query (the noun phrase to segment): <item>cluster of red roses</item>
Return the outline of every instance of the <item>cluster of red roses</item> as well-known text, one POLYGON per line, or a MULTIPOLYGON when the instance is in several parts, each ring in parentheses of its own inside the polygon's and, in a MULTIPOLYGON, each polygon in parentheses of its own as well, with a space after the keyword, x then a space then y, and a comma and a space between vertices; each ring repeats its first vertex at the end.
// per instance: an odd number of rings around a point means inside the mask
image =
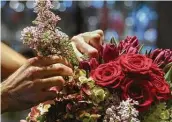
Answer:
POLYGON ((140 111, 144 111, 148 109, 151 105, 153 102, 157 102, 169 99, 171 97, 170 92, 170 88, 164 78, 164 73, 153 60, 145 55, 138 54, 140 45, 139 47, 138 41, 136 37, 127 37, 127 39, 120 42, 117 46, 113 44, 106 44, 102 52, 102 57, 105 63, 99 65, 96 59, 92 59, 91 58, 89 62, 82 62, 80 66, 88 70, 89 69, 91 73, 90 74, 91 76, 95 81, 97 85, 120 91, 120 95, 122 99, 133 98, 131 99, 135 100, 139 102, 138 110, 140 111), (124 49, 125 53, 121 54, 122 53, 124 49))

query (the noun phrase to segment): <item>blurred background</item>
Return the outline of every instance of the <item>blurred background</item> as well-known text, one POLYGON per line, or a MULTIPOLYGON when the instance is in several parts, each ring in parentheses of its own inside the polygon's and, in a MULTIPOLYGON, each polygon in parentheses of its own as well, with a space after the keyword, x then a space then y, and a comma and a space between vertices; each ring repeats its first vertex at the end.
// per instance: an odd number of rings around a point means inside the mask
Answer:
MULTIPOLYGON (((172 48, 172 2, 152 1, 54 1, 53 4, 54 5, 53 12, 59 15, 62 19, 58 25, 61 29, 71 37, 77 34, 88 31, 92 31, 98 29, 103 29, 105 36, 105 41, 109 41, 112 36, 116 38, 114 39, 120 40, 124 39, 128 35, 134 35, 138 37, 139 41, 145 45, 143 51, 148 49, 161 48, 172 48)), ((21 32, 24 27, 32 25, 32 21, 35 19, 36 15, 33 11, 34 5, 34 1, 29 0, 27 1, 14 1, 1 1, 1 41, 7 44, 15 50, 23 55, 28 58, 35 56, 34 52, 23 45, 20 39, 21 32)), ((28 112, 19 112, 15 113, 7 113, 2 116, 2 122, 11 122, 18 121, 26 116, 28 112)))

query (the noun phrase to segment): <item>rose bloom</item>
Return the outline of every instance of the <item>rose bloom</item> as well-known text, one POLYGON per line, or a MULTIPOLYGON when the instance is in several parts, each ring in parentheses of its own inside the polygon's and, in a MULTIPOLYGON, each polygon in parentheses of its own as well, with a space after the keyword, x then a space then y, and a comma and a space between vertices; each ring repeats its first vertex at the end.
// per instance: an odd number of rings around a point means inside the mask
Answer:
POLYGON ((151 105, 153 101, 153 95, 151 91, 152 87, 150 86, 152 86, 149 82, 142 80, 144 81, 140 80, 141 81, 137 80, 126 78, 122 84, 121 86, 122 88, 122 99, 125 99, 130 98, 139 102, 138 109, 141 113, 142 112, 146 110, 148 110, 151 105))
POLYGON ((96 69, 91 72, 91 76, 96 83, 96 84, 105 87, 103 86, 114 88, 118 88, 120 84, 120 82, 124 77, 124 75, 119 64, 118 63, 114 61, 115 62, 111 62, 104 64, 99 65, 96 69))
POLYGON ((121 55, 121 57, 119 59, 120 64, 124 72, 131 73, 141 74, 145 74, 149 73, 150 69, 150 68, 152 65, 152 60, 143 55, 139 54, 123 54, 125 55, 121 55))
POLYGON ((152 73, 150 80, 146 80, 142 79, 138 80, 136 77, 136 79, 130 78, 126 78, 121 84, 122 91, 122 95, 121 93, 123 99, 131 98, 139 102, 138 110, 141 112, 148 110, 151 105, 153 102, 157 102, 167 100, 171 98, 170 92, 170 88, 166 81, 162 78, 164 77, 159 77, 156 75, 152 76, 154 75, 152 73))
POLYGON ((154 94, 157 100, 159 101, 164 100, 168 100, 171 96, 170 94, 171 90, 170 92, 170 87, 166 81, 165 82, 164 76, 164 72, 159 68, 158 67, 158 66, 154 64, 155 65, 152 65, 151 69, 152 69, 149 75, 150 75, 150 83, 151 83, 153 87, 152 91, 154 94))

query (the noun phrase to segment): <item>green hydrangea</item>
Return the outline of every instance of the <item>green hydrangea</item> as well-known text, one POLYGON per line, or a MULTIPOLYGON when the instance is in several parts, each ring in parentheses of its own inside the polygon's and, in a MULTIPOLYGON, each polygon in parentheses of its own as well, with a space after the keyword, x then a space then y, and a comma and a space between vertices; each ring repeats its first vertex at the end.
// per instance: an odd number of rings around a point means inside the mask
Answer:
POLYGON ((96 114, 91 114, 86 112, 80 115, 80 120, 83 122, 97 122, 97 119, 102 115, 96 114))
MULTIPOLYGON (((77 79, 80 77, 86 77, 86 71, 81 69, 78 69, 78 67, 75 67, 74 73, 74 75, 75 73, 74 78, 77 79)), ((83 81, 80 81, 80 78, 79 81, 81 82, 83 81)))
POLYGON ((101 103, 99 102, 105 101, 105 100, 109 95, 109 91, 106 89, 101 88, 101 87, 96 86, 92 88, 91 93, 92 91, 92 97, 91 95, 92 100, 96 103, 101 103))
POLYGON ((90 88, 91 90, 94 86, 95 88, 95 81, 89 78, 87 78, 84 76, 80 76, 79 79, 80 83, 83 84, 87 84, 90 88))
POLYGON ((91 92, 91 96, 90 96, 94 103, 95 102, 97 104, 105 100, 109 95, 109 91, 105 88, 100 87, 96 85, 94 80, 90 78, 88 78, 84 75, 82 75, 86 73, 84 73, 81 71, 79 71, 83 73, 79 73, 82 74, 78 79, 79 79, 81 86, 83 84, 87 84, 89 87, 91 92))
POLYGON ((149 113, 144 116, 144 118, 143 122, 172 122, 172 114, 171 116, 172 112, 172 108, 167 108, 166 104, 164 103, 160 103, 158 104, 157 104, 151 108, 149 113))

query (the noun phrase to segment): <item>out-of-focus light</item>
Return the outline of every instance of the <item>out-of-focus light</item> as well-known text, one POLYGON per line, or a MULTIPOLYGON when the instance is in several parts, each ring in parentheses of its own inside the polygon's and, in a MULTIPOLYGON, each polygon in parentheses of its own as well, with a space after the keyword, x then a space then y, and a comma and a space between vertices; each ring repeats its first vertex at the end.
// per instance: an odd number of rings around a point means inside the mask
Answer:
POLYGON ((107 6, 110 10, 111 9, 114 7, 115 1, 107 1, 107 6))
POLYGON ((147 15, 145 11, 140 10, 137 14, 136 16, 139 21, 143 26, 147 26, 149 21, 148 15, 147 15))
POLYGON ((17 1, 10 1, 9 6, 13 9, 17 9, 19 5, 19 2, 17 1))
POLYGON ((64 3, 66 7, 71 7, 72 5, 72 1, 63 1, 63 3, 64 3))
POLYGON ((34 1, 32 1, 28 0, 26 3, 26 7, 30 9, 33 9, 35 6, 36 5, 34 1))
POLYGON ((148 51, 153 50, 156 48, 155 46, 145 45, 141 51, 142 54, 145 54, 147 50, 148 51))
POLYGON ((55 10, 60 8, 60 4, 59 1, 53 1, 52 3, 54 7, 52 8, 55 10))
POLYGON ((24 4, 23 3, 19 3, 18 7, 15 9, 13 9, 17 12, 22 12, 24 9, 24 4))
POLYGON ((114 1, 107 1, 108 6, 109 5, 112 5, 116 2, 114 1))
POLYGON ((137 14, 137 18, 142 22, 143 21, 147 18, 146 13, 142 12, 138 12, 137 14))
POLYGON ((98 8, 102 8, 104 3, 104 1, 92 1, 92 3, 91 3, 93 7, 98 8))
POLYGON ((125 20, 125 24, 128 26, 133 26, 134 25, 134 21, 132 17, 127 17, 125 20))
POLYGON ((152 28, 150 29, 148 29, 144 34, 144 39, 148 41, 153 43, 154 42, 156 41, 157 37, 157 33, 156 29, 152 28))
POLYGON ((91 26, 95 26, 98 22, 98 21, 96 16, 93 16, 89 17, 88 21, 91 26))
POLYGON ((9 31, 5 24, 2 23, 1 26, 1 30, 4 30, 2 31, 1 32, 1 40, 8 40, 9 38, 8 33, 9 35, 9 31))
POLYGON ((151 11, 153 12, 150 12, 149 17, 151 20, 156 20, 158 17, 157 13, 155 11, 151 11))
POLYGON ((113 37, 118 40, 119 39, 119 35, 118 34, 115 30, 109 29, 108 28, 105 32, 105 40, 107 41, 111 41, 109 40, 113 37))
POLYGON ((1 1, 0 7, 3 8, 5 6, 6 2, 7 1, 1 1))
POLYGON ((133 2, 131 1, 124 1, 124 5, 127 7, 132 7, 133 6, 133 2))
POLYGON ((80 1, 79 4, 79 6, 83 9, 91 6, 91 1, 80 1))
POLYGON ((59 11, 64 12, 66 9, 66 7, 64 3, 61 3, 60 6, 59 11))
POLYGON ((23 41, 19 38, 21 38, 21 31, 23 30, 20 30, 16 31, 15 35, 15 39, 20 42, 23 41))
POLYGON ((136 15, 136 17, 139 23, 143 28, 147 27, 150 20, 150 16, 149 18, 150 12, 151 12, 149 7, 145 5, 142 6, 144 7, 141 7, 138 11, 136 15))

